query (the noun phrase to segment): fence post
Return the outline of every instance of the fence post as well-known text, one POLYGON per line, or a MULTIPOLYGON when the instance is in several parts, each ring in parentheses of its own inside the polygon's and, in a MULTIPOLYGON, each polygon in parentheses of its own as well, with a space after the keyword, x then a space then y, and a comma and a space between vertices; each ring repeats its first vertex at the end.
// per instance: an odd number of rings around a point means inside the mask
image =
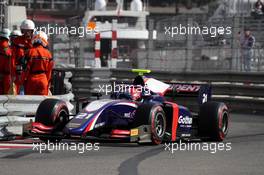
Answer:
POLYGON ((101 68, 101 58, 100 60, 101 54, 101 40, 100 33, 96 33, 95 36, 95 57, 94 64, 95 62, 94 67, 97 68, 101 68))
POLYGON ((51 0, 51 9, 54 9, 55 7, 54 0, 51 0))
MULTIPOLYGON (((239 17, 234 16, 233 20, 232 37, 231 53, 230 70, 239 70, 239 60, 240 56, 239 55, 239 51, 237 45, 238 47, 238 40, 237 36, 239 31, 240 33, 239 24, 239 17)), ((240 63, 241 65, 241 62, 240 63)))
POLYGON ((117 61, 118 57, 117 53, 118 55, 117 50, 117 20, 115 19, 113 20, 112 21, 112 42, 111 46, 112 44, 111 49, 111 63, 110 68, 117 68, 117 61))
MULTIPOLYGON (((191 34, 187 34, 186 38, 187 40, 187 48, 186 53, 185 64, 184 71, 189 71, 191 70, 191 66, 193 57, 193 35, 191 34)), ((193 26, 193 20, 192 18, 188 18, 187 21, 187 25, 192 26, 193 26)))
POLYGON ((154 58, 150 58, 151 53, 153 50, 153 35, 154 25, 154 21, 153 19, 149 19, 149 31, 148 38, 149 36, 148 41, 148 48, 146 64, 146 68, 149 68, 149 60, 154 58))
POLYGON ((81 39, 80 37, 80 45, 79 52, 77 52, 77 54, 75 58, 75 67, 78 68, 83 68, 85 66, 84 59, 85 59, 84 54, 84 47, 87 41, 86 42, 86 38, 82 37, 81 39))

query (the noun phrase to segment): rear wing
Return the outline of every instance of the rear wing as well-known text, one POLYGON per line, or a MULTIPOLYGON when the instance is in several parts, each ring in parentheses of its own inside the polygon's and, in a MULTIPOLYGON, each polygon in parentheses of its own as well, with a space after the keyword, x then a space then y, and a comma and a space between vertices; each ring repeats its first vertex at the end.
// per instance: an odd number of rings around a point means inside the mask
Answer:
POLYGON ((201 105, 206 102, 211 101, 212 92, 212 88, 211 85, 207 84, 201 84, 181 83, 173 83, 167 90, 164 95, 164 96, 168 101, 172 101, 177 103, 180 105, 186 106, 190 108, 193 108, 198 109, 200 105, 201 105))

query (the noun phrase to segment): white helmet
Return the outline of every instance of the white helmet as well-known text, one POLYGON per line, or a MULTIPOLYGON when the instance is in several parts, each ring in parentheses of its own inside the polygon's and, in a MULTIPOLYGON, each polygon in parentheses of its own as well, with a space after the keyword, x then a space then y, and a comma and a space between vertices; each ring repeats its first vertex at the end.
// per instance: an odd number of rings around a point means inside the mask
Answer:
POLYGON ((35 29, 35 25, 33 21, 28 19, 24 20, 21 24, 20 29, 23 30, 23 29, 26 30, 34 30, 35 29))
POLYGON ((20 30, 13 30, 10 35, 11 36, 22 36, 22 34, 20 30))
POLYGON ((42 31, 35 31, 32 39, 32 44, 36 44, 38 43, 44 46, 45 48, 48 44, 48 37, 46 33, 42 31))
POLYGON ((11 31, 7 28, 5 28, 1 31, 0 32, 0 37, 1 37, 5 38, 9 40, 10 32, 11 31))

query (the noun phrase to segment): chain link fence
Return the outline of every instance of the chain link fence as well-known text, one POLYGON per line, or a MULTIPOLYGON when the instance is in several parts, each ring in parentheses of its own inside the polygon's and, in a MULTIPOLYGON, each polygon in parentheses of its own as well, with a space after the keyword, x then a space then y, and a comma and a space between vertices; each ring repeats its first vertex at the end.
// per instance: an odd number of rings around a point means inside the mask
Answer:
POLYGON ((145 68, 164 70, 203 71, 244 71, 244 59, 242 55, 243 51, 240 45, 241 40, 244 36, 244 29, 248 28, 252 33, 255 38, 255 43, 252 52, 253 55, 250 61, 251 71, 264 71, 263 44, 264 39, 263 34, 264 20, 260 18, 248 17, 239 17, 217 18, 208 20, 203 17, 185 16, 178 16, 165 18, 156 22, 157 39, 153 41, 154 45, 147 54, 144 50, 139 51, 138 56, 139 67, 146 65, 145 68), (145 62, 141 62, 146 58, 145 62))
MULTIPOLYGON (((148 25, 149 35, 153 32, 154 39, 134 40, 118 39, 117 43, 118 47, 118 55, 119 62, 118 67, 123 68, 146 68, 154 70, 175 71, 235 71, 239 72, 244 71, 244 60, 242 54, 243 51, 240 46, 240 41, 244 34, 244 29, 249 28, 256 40, 252 51, 253 56, 250 61, 251 71, 256 72, 264 71, 264 19, 260 17, 248 16, 238 16, 218 18, 211 18, 202 14, 200 15, 183 15, 148 18, 144 22, 148 25), (150 23, 153 23, 153 27, 151 27, 150 23)), ((74 35, 52 35, 51 40, 52 44, 51 48, 54 57, 60 67, 75 67, 92 66, 87 64, 87 60, 94 60, 94 41, 93 37, 87 38, 74 35)), ((77 17, 76 18, 67 20, 65 24, 61 24, 69 27, 73 26, 77 27, 81 25, 82 18, 77 17)), ((108 41, 102 39, 101 48, 102 53, 106 50, 111 51, 111 38, 108 38, 108 41)), ((102 55, 101 60, 103 66, 107 66, 107 62, 109 55, 102 55)), ((136 22, 127 18, 125 22, 129 27, 136 22)))

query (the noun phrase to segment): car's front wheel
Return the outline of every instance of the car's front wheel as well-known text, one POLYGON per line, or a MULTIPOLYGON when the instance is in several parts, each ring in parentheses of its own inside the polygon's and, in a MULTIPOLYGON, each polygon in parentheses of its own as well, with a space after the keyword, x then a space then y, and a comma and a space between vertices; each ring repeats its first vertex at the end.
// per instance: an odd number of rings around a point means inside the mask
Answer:
MULTIPOLYGON (((35 118, 35 122, 38 122, 47 126, 51 126, 54 127, 53 132, 61 132, 69 120, 69 112, 66 104, 64 101, 56 99, 45 99, 45 100, 41 102, 37 110, 35 118)), ((46 141, 50 140, 52 142, 57 141, 60 139, 48 138, 44 137, 40 137, 40 139, 46 142, 46 141)))
POLYGON ((155 145, 156 145, 160 144, 163 140, 165 134, 166 126, 166 118, 165 113, 160 105, 156 104, 141 104, 136 111, 136 115, 135 113, 136 118, 134 122, 134 126, 137 127, 141 125, 149 125, 151 129, 151 143, 155 145))

